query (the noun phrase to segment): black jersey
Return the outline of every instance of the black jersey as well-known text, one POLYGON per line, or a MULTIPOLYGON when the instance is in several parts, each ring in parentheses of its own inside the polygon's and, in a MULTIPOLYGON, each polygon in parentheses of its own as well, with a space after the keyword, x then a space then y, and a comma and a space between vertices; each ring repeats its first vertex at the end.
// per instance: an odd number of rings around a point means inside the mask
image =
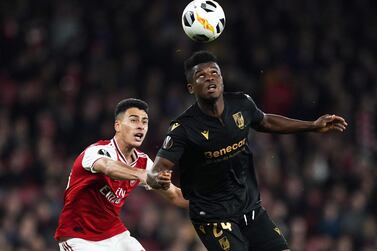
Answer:
POLYGON ((158 152, 158 156, 165 158, 179 165, 181 187, 184 197, 190 201, 190 216, 192 220, 205 222, 226 219, 239 216, 249 212, 261 202, 253 162, 253 156, 248 145, 248 132, 251 127, 261 122, 264 115, 262 111, 258 109, 250 96, 242 93, 224 93, 224 111, 220 119, 207 115, 200 110, 197 103, 188 108, 185 112, 172 122, 162 147, 158 152))

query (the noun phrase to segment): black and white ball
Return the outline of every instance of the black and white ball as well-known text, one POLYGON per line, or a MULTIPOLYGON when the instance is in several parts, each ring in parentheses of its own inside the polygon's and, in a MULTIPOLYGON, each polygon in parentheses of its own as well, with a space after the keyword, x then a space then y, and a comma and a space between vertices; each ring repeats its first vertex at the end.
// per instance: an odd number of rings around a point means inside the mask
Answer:
POLYGON ((194 0, 187 5, 183 12, 182 17, 182 25, 185 33, 193 40, 197 42, 210 42, 216 39, 223 31, 225 27, 225 16, 224 12, 222 8, 216 1, 210 0, 194 0))

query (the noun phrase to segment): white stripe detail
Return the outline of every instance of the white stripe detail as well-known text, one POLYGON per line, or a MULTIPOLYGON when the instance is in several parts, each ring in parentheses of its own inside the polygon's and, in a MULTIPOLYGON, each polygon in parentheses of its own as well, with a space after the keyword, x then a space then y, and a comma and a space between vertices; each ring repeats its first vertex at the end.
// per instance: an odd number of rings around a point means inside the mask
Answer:
POLYGON ((133 154, 134 160, 133 162, 129 163, 124 155, 121 151, 114 137, 111 141, 112 141, 116 150, 116 151, 121 158, 120 159, 126 164, 130 166, 134 166, 137 162, 139 158, 149 158, 149 156, 147 154, 140 151, 135 148, 132 154, 133 154))
POLYGON ((70 251, 74 251, 73 250, 66 241, 64 243, 63 241, 63 246, 64 250, 70 251))
POLYGON ((120 148, 119 148, 117 143, 114 137, 112 140, 114 144, 116 150, 121 157, 121 158, 123 161, 124 162, 127 164, 128 164, 128 162, 124 155, 123 154, 120 150, 120 148))

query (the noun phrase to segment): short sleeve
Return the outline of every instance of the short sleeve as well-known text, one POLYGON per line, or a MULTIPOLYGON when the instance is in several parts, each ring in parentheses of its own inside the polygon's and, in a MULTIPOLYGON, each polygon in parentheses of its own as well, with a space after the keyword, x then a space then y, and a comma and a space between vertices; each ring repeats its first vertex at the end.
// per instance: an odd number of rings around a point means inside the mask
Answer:
POLYGON ((94 163, 99 159, 104 157, 110 159, 117 160, 117 155, 114 148, 110 147, 106 145, 93 145, 89 147, 84 151, 84 155, 82 161, 82 165, 84 169, 93 173, 97 173, 93 168, 94 163))
POLYGON ((247 109, 250 111, 251 115, 251 125, 257 125, 262 121, 264 117, 264 113, 257 107, 254 101, 249 94, 244 94, 247 99, 247 109))
POLYGON ((153 165, 153 161, 148 157, 150 156, 147 156, 147 160, 146 169, 147 172, 151 172, 152 170, 153 165))
POLYGON ((157 156, 162 157, 171 161, 176 164, 178 163, 184 151, 187 146, 187 139, 185 131, 182 125, 178 122, 173 122, 175 123, 172 123, 161 147, 157 154, 157 156))
MULTIPOLYGON (((148 155, 147 158, 146 170, 149 174, 152 170, 153 164, 153 162, 149 157, 148 155)), ((142 186, 147 190, 151 190, 154 189, 147 184, 143 184, 141 183, 138 185, 142 186)))

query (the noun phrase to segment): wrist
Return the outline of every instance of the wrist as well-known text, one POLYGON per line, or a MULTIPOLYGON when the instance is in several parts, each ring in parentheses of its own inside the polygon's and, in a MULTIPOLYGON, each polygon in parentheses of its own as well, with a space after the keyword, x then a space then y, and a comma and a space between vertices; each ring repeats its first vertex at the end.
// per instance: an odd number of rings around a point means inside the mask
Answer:
POLYGON ((152 173, 147 173, 147 175, 146 184, 153 188, 154 189, 160 189, 161 187, 156 180, 156 175, 152 173))
POLYGON ((147 171, 143 169, 137 169, 140 170, 137 174, 137 178, 139 179, 142 184, 147 184, 147 171))
POLYGON ((311 130, 315 132, 318 132, 321 128, 320 122, 319 124, 317 120, 314 121, 311 121, 311 130))

